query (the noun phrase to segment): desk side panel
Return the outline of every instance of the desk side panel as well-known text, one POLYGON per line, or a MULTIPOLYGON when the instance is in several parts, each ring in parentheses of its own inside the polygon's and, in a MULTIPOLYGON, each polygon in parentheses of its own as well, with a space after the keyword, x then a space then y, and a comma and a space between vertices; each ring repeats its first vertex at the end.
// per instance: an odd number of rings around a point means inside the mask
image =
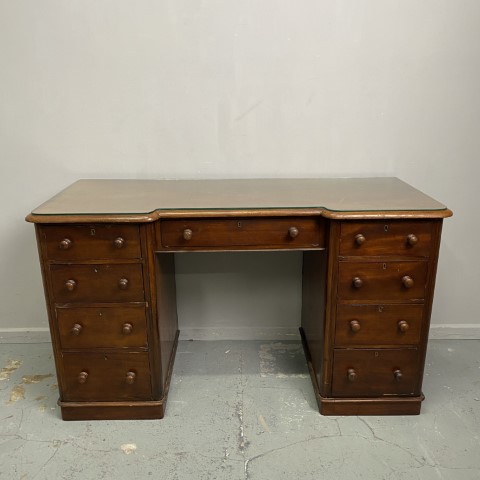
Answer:
POLYGON ((325 282, 327 262, 326 261, 327 256, 325 251, 305 251, 303 255, 302 303, 302 315, 301 319, 302 335, 304 341, 310 357, 309 359, 317 385, 316 392, 322 384, 322 371, 324 348, 325 308, 326 282, 325 282))
POLYGON ((151 328, 151 333, 153 341, 152 370, 155 370, 154 390, 157 398, 166 398, 168 392, 178 337, 178 324, 176 300, 176 291, 174 257, 173 253, 160 253, 156 251, 158 228, 155 224, 147 224, 142 227, 147 231, 146 251, 148 270, 147 276, 149 283, 149 288, 151 295, 151 311, 154 318, 151 328), (160 384, 155 385, 157 378, 160 384))

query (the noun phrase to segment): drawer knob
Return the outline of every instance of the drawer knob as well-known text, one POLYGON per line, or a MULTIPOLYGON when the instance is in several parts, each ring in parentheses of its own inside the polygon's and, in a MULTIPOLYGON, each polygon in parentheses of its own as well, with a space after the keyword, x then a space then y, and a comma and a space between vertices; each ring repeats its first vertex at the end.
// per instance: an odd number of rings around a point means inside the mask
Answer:
POLYGON ((402 379, 403 375, 400 369, 396 369, 393 373, 395 381, 400 382, 402 379))
POLYGON ((81 372, 80 372, 77 378, 78 382, 78 383, 82 384, 86 383, 86 382, 88 378, 88 372, 83 371, 81 372))
POLYGON ((124 335, 128 335, 132 333, 133 329, 133 328, 132 324, 128 323, 125 323, 122 328, 122 331, 124 335))
POLYGON ((121 278, 118 283, 118 287, 122 290, 126 290, 128 287, 129 283, 128 279, 124 278, 121 278))
POLYGON ((414 286, 414 282, 413 278, 407 275, 402 278, 402 282, 404 286, 404 287, 408 289, 413 287, 414 286))
POLYGON ((347 372, 347 377, 349 382, 355 382, 357 379, 357 374, 355 370, 356 369, 350 368, 347 372))
POLYGON ((59 244, 60 249, 65 250, 67 250, 71 248, 73 244, 72 240, 68 238, 64 238, 59 244))
POLYGON ((290 227, 288 231, 289 236, 293 239, 297 237, 299 235, 299 231, 297 227, 290 227))
POLYGON ((358 289, 362 287, 363 286, 363 282, 361 278, 359 277, 355 277, 352 279, 352 283, 354 287, 358 289))
POLYGON ((65 283, 65 288, 66 286, 67 290, 71 292, 75 290, 77 286, 76 280, 70 279, 65 283))
POLYGON ((360 233, 355 236, 355 243, 359 246, 363 245, 365 243, 366 239, 364 235, 360 233))
POLYGON ((356 333, 356 332, 360 331, 361 327, 361 326, 358 320, 354 320, 350 321, 350 328, 352 332, 356 333))
POLYGON ((83 328, 81 324, 75 323, 71 330, 72 335, 78 336, 82 332, 83 328))
POLYGON ((117 237, 113 242, 114 247, 118 249, 124 248, 126 244, 126 242, 124 238, 122 237, 117 237))
POLYGON ((183 234, 183 238, 188 241, 189 240, 191 240, 193 236, 193 231, 191 229, 187 228, 188 229, 184 229, 183 234))
POLYGON ((409 327, 409 325, 407 321, 402 320, 398 322, 398 328, 400 332, 404 333, 408 331, 409 327))
POLYGON ((127 384, 131 384, 130 385, 134 383, 136 379, 136 373, 131 371, 127 372, 125 380, 127 384))
POLYGON ((417 236, 413 234, 409 234, 407 237, 407 241, 408 245, 413 246, 417 244, 418 242, 418 238, 417 236))

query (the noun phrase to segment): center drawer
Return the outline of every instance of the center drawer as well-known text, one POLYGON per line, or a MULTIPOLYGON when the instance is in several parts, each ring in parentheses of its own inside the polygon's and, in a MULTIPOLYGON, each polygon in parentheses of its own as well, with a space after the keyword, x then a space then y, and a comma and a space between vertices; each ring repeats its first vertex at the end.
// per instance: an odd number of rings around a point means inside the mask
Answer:
POLYGON ((213 248, 218 247, 248 247, 301 248, 316 248, 324 246, 324 223, 322 219, 317 217, 306 217, 250 218, 245 218, 180 219, 164 220, 161 223, 161 240, 163 248, 178 248, 187 249, 193 247, 213 248))

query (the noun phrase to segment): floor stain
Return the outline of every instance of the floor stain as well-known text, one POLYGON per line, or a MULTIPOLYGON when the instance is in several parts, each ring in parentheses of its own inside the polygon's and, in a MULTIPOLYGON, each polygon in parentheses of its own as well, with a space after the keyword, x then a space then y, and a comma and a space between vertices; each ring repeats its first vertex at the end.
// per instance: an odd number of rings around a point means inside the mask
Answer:
POLYGON ((1 369, 0 372, 0 381, 7 380, 8 380, 13 372, 19 368, 22 364, 22 362, 18 360, 9 360, 6 366, 1 369))
POLYGON ((259 349, 260 369, 260 377, 275 376, 281 378, 291 377, 293 376, 303 378, 307 377, 306 373, 295 371, 296 367, 291 371, 287 371, 292 368, 292 364, 291 360, 297 358, 301 358, 301 365, 304 361, 302 346, 297 343, 289 343, 278 342, 274 343, 262 344, 259 349))
POLYGON ((22 377, 22 380, 24 384, 31 384, 38 383, 42 381, 47 378, 49 378, 53 376, 52 374, 46 374, 42 375, 26 375, 22 377))
POLYGON ((127 455, 134 453, 137 449, 137 445, 133 443, 129 443, 131 444, 124 444, 120 446, 121 450, 127 455))
POLYGON ((6 403, 9 404, 13 404, 20 400, 24 399, 25 397, 25 389, 23 385, 17 385, 11 390, 10 395, 10 400, 6 403))

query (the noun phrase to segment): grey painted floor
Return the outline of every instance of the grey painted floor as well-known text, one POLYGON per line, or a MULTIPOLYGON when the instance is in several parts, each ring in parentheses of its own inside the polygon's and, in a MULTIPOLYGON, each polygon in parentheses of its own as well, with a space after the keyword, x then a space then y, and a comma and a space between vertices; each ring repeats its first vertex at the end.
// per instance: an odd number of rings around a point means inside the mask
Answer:
POLYGON ((62 422, 56 406, 57 392, 50 344, 2 344, 0 348, 0 479, 28 479, 196 479, 254 480, 301 479, 444 479, 461 480, 480 479, 480 340, 437 340, 430 342, 424 386, 425 399, 421 416, 387 417, 323 417, 318 414, 300 343, 225 341, 180 342, 165 419, 157 421, 62 422))

